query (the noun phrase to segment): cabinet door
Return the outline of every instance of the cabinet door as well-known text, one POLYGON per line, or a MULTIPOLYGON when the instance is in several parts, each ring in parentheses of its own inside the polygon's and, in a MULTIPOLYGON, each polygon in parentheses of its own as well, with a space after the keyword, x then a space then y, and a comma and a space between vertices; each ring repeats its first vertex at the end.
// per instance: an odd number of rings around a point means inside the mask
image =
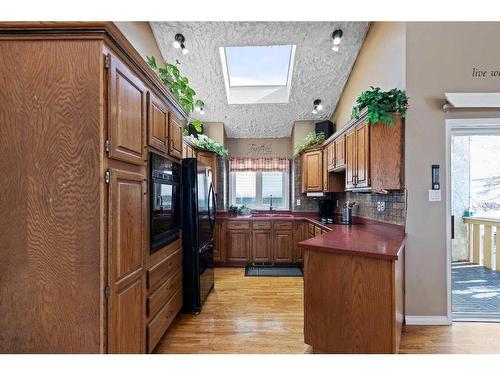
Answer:
POLYGON ((334 142, 335 144, 334 151, 335 149, 335 168, 341 168, 345 166, 345 138, 343 135, 334 142))
POLYGON ((272 231, 268 230, 254 230, 252 233, 252 262, 270 262, 272 258, 272 231))
POLYGON ((223 222, 217 222, 215 223, 214 232, 214 261, 217 262, 225 262, 226 258, 225 254, 224 233, 224 226, 223 222))
POLYGON ((293 233, 290 231, 274 231, 273 252, 273 261, 276 263, 289 263, 293 262, 293 233))
POLYGON ((321 192, 323 189, 323 159, 322 150, 313 151, 307 152, 303 154, 303 171, 302 171, 304 179, 304 191, 309 192, 321 192))
POLYGON ((355 182, 356 188, 370 187, 370 168, 369 129, 369 124, 365 123, 364 124, 358 125, 355 130, 356 134, 356 178, 355 182))
POLYGON ((138 173, 112 168, 109 188, 108 227, 109 238, 108 255, 108 283, 110 290, 108 305, 108 353, 145 353, 145 307, 144 303, 145 291, 144 252, 144 239, 147 201, 146 196, 146 184, 145 175, 138 173))
POLYGON ((168 133, 169 127, 168 123, 169 119, 169 114, 168 109, 164 102, 150 92, 148 98, 148 108, 149 112, 148 123, 148 144, 160 151, 164 152, 168 152, 168 133))
POLYGON ((214 187, 214 190, 217 191, 217 163, 216 154, 211 152, 198 152, 196 156, 199 162, 200 162, 211 167, 212 175, 212 183, 214 187))
POLYGON ((172 113, 170 113, 169 126, 169 154, 176 158, 182 158, 183 136, 182 132, 183 130, 183 122, 179 119, 172 113))
POLYGON ((248 231, 228 230, 226 238, 227 260, 230 262, 250 262, 250 232, 248 231))
POLYGON ((324 192, 328 192, 329 187, 328 186, 328 179, 329 175, 328 168, 328 148, 330 147, 327 147, 323 152, 323 172, 322 170, 323 180, 322 184, 323 186, 323 190, 324 192))
POLYGON ((304 222, 299 222, 301 223, 297 223, 295 228, 294 235, 295 236, 294 241, 294 248, 295 250, 293 256, 294 258, 294 262, 301 263, 303 262, 303 248, 299 247, 298 243, 305 240, 309 238, 308 233, 308 224, 304 222))
POLYGON ((346 168, 345 173, 345 179, 346 179, 345 183, 346 189, 351 189, 355 187, 356 162, 356 134, 355 130, 354 130, 346 134, 345 139, 345 164, 346 168))
POLYGON ((326 167, 328 171, 332 171, 335 167, 335 142, 331 142, 326 148, 326 152, 327 156, 326 158, 327 162, 326 167))
POLYGON ((146 102, 146 88, 140 79, 117 58, 110 54, 109 77, 109 94, 108 101, 109 123, 108 131, 109 135, 109 157, 115 159, 139 165, 146 164, 147 147, 145 142, 146 130, 146 113, 147 109, 146 102))

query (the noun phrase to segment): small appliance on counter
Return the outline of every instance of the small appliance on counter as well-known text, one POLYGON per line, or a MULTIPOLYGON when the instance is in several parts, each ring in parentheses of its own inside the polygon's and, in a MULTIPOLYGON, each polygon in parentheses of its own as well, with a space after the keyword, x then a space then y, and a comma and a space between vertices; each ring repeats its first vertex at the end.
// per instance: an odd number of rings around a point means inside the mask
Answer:
POLYGON ((352 224, 352 208, 356 203, 357 202, 350 201, 346 201, 343 206, 342 213, 342 219, 337 223, 342 224, 352 224))
POLYGON ((319 206, 320 222, 322 223, 326 223, 330 224, 334 222, 334 218, 333 220, 334 214, 334 202, 336 201, 329 199, 323 199, 319 200, 319 206))
POLYGON ((183 276, 184 310, 193 313, 199 313, 205 300, 214 286, 213 233, 215 223, 216 209, 215 194, 212 183, 212 172, 210 167, 201 163, 195 158, 187 158, 182 161, 183 222, 182 231, 183 249, 183 276))

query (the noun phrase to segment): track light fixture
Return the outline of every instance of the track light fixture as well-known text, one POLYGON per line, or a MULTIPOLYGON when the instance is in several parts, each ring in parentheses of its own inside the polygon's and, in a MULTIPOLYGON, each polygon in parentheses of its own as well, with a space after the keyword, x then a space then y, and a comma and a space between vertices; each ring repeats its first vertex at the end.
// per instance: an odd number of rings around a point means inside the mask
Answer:
POLYGON ((319 112, 323 110, 323 105, 322 107, 321 100, 319 99, 317 99, 313 101, 313 108, 312 112, 313 114, 317 114, 319 112))
POLYGON ((189 50, 185 47, 184 43, 185 41, 185 37, 181 34, 179 33, 175 35, 173 44, 174 48, 179 49, 180 47, 183 55, 187 55, 189 52, 189 50))
POLYGON ((200 113, 200 115, 202 115, 206 112, 204 112, 204 107, 202 106, 195 106, 195 111, 200 113))
POLYGON ((339 51, 339 46, 341 42, 341 40, 343 36, 343 31, 339 29, 337 29, 332 33, 333 43, 332 50, 336 52, 339 51))

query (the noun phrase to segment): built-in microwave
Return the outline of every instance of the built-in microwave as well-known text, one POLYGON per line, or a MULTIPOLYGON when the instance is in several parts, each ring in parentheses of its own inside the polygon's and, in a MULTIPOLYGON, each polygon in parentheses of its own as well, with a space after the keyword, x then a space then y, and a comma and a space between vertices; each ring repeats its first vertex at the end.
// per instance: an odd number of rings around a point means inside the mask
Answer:
POLYGON ((181 165, 164 157, 154 153, 150 153, 150 253, 157 251, 171 243, 179 238, 181 225, 181 165))

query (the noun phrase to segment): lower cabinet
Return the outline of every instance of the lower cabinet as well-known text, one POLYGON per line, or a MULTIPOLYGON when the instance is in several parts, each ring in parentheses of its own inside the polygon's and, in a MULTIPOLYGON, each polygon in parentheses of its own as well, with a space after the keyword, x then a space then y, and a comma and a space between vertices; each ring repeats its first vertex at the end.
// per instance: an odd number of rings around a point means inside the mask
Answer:
POLYGON ((215 226, 214 235, 215 242, 214 251, 214 261, 219 265, 231 265, 240 266, 244 264, 257 263, 292 264, 302 264, 304 260, 303 250, 297 243, 326 232, 317 225, 303 221, 271 220, 228 220, 218 221, 215 226))
POLYGON ((251 238, 251 232, 248 230, 228 230, 227 233, 226 239, 227 261, 230 262, 238 262, 236 263, 250 262, 251 256, 251 250, 250 246, 251 238))
POLYGON ((291 231, 275 231, 273 238, 273 262, 278 263, 293 263, 293 235, 291 231))
POLYGON ((268 230, 254 230, 252 233, 252 262, 270 262, 272 259, 272 254, 273 244, 272 231, 268 230))
POLYGON ((182 307, 183 300, 182 283, 183 272, 182 269, 182 250, 181 241, 178 240, 160 250, 152 255, 152 261, 147 272, 147 278, 148 296, 146 302, 146 311, 148 320, 146 329, 147 343, 147 352, 151 353, 167 330, 182 307))

